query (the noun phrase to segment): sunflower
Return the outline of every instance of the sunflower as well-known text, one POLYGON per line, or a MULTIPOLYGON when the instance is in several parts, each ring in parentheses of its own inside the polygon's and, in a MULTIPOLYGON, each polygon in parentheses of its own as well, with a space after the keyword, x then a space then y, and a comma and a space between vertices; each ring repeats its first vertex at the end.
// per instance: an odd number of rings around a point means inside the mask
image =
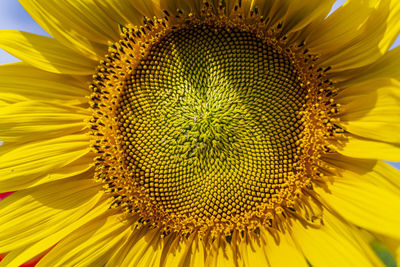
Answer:
POLYGON ((0 157, 0 192, 17 191, 0 202, 0 253, 5 255, 0 266, 16 266, 43 256, 37 266, 381 266, 382 262, 369 245, 372 240, 392 250, 393 257, 400 261, 400 174, 382 160, 400 161, 400 47, 389 51, 400 30, 400 2, 396 0, 351 0, 328 16, 334 0, 221 0, 106 0, 19 0, 25 9, 53 38, 16 31, 0 31, 0 47, 23 61, 0 66, 0 140, 4 141, 0 157))

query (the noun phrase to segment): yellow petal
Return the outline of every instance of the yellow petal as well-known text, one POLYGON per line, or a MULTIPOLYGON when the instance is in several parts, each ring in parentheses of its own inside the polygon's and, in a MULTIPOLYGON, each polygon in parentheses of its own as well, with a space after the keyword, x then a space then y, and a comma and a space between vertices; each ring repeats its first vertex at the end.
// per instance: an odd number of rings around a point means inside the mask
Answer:
POLYGON ((281 1, 274 1, 256 0, 248 0, 246 1, 251 1, 251 5, 250 10, 254 10, 255 8, 258 10, 259 14, 265 17, 269 14, 274 4, 275 5, 277 4, 281 1))
POLYGON ((332 167, 336 169, 340 168, 339 172, 342 176, 346 177, 346 172, 355 173, 363 176, 363 179, 375 185, 386 189, 391 191, 395 194, 400 194, 400 171, 394 168, 388 164, 382 161, 378 160, 359 159, 347 157, 336 153, 335 154, 325 155, 322 159, 332 167))
POLYGON ((124 221, 120 214, 116 214, 116 210, 109 210, 97 218, 95 218, 70 234, 62 240, 47 254, 42 259, 37 266, 104 266, 115 251, 128 237, 131 231, 129 221, 124 221))
POLYGON ((371 14, 375 9, 373 5, 369 5, 368 0, 366 1, 349 0, 336 10, 319 25, 315 26, 314 30, 307 39, 308 46, 314 50, 324 51, 325 54, 332 53, 338 49, 338 47, 344 47, 352 39, 357 36, 357 30, 361 28, 371 14), (337 45, 333 47, 332 42, 337 45))
POLYGON ((153 18, 155 16, 162 17, 161 11, 157 5, 153 1, 143 0, 137 0, 133 2, 130 0, 111 0, 107 1, 99 1, 95 3, 111 18, 117 23, 123 25, 143 25, 143 17, 153 18))
POLYGON ((308 40, 308 46, 314 51, 318 51, 322 54, 321 61, 323 64, 332 66, 332 72, 337 72, 360 67, 370 64, 380 58, 388 49, 394 41, 398 34, 400 29, 400 25, 397 23, 400 17, 400 2, 395 0, 385 0, 381 1, 371 0, 348 0, 344 5, 333 13, 314 30, 308 40))
POLYGON ((268 19, 267 22, 267 26, 274 27, 281 23, 283 24, 283 33, 286 34, 298 31, 311 24, 315 23, 319 24, 328 14, 331 9, 334 2, 333 0, 325 0, 321 1, 313 0, 310 1, 294 0, 272 1, 256 0, 251 2, 250 10, 256 8, 259 10, 259 14, 268 19))
POLYGON ((176 233, 172 233, 164 238, 160 238, 162 232, 158 229, 150 229, 147 227, 142 227, 133 231, 128 239, 120 249, 113 254, 110 260, 106 265, 107 267, 118 266, 197 266, 195 267, 207 266, 204 261, 206 256, 204 253, 204 246, 203 241, 199 239, 197 235, 191 235, 188 239, 179 237, 176 233))
POLYGON ((338 152, 346 156, 355 158, 370 159, 378 159, 392 161, 400 161, 400 145, 393 144, 385 142, 382 142, 350 134, 346 134, 346 140, 341 143, 340 145, 336 145, 338 152))
MULTIPOLYGON (((16 249, 7 254, 6 258, 4 260, 5 267, 14 266, 16 267, 21 265, 19 264, 25 263, 34 255, 40 255, 44 252, 45 253, 54 246, 58 242, 63 238, 67 236, 73 231, 83 225, 97 217, 107 212, 107 209, 109 209, 109 203, 103 202, 98 204, 85 215, 75 221, 69 225, 61 229, 57 232, 42 239, 38 242, 36 242, 31 245, 22 248, 16 249)), ((2 264, 4 262, 0 262, 0 266, 4 266, 2 264)), ((42 266, 39 262, 36 266, 42 266)))
POLYGON ((73 74, 80 75, 89 75, 93 73, 97 64, 97 62, 88 59, 74 52, 54 39, 47 37, 24 32, 11 30, 2 30, 0 33, 0 47, 9 53, 25 62, 26 63, 43 70, 55 73, 73 74))
POLYGON ((90 115, 86 109, 70 106, 65 106, 60 104, 37 102, 39 101, 26 101, 17 103, 0 108, 0 140, 7 142, 27 142, 33 140, 47 139, 70 134, 82 132, 86 126, 85 120, 89 118, 90 115))
POLYGON ((156 228, 157 229, 148 229, 147 227, 143 227, 140 229, 132 232, 132 237, 131 246, 126 256, 123 260, 121 266, 135 266, 139 267, 154 266, 160 266, 160 264, 162 249, 160 246, 162 242, 160 235, 160 230, 156 228))
POLYGON ((191 247, 192 251, 191 252, 191 262, 190 260, 191 265, 195 267, 200 266, 198 267, 205 266, 206 266, 205 263, 206 256, 205 249, 203 242, 199 237, 196 237, 193 242, 192 246, 191 247))
POLYGON ((328 186, 328 192, 321 189, 316 189, 323 200, 346 220, 370 231, 397 238, 400 238, 400 216, 400 198, 399 194, 395 194, 391 191, 384 188, 385 187, 378 186, 364 178, 364 176, 349 171, 344 173, 342 177, 336 177, 334 182, 328 186))
POLYGON ((304 254, 312 266, 350 266, 382 266, 376 256, 360 237, 357 237, 357 232, 349 226, 346 225, 327 211, 324 215, 324 224, 319 228, 306 228, 301 224, 297 222, 294 223, 292 229, 292 234, 296 243, 302 250, 304 254))
POLYGON ((363 71, 358 71, 358 75, 348 81, 347 83, 361 82, 378 77, 382 77, 393 78, 399 79, 400 73, 400 47, 397 47, 392 50, 388 52, 384 55, 376 62, 368 68, 361 70, 363 71))
POLYGON ((59 100, 64 103, 79 104, 87 102, 85 98, 89 93, 89 87, 87 86, 88 80, 86 84, 75 80, 73 76, 49 73, 33 67, 24 63, 20 62, 10 64, 0 65, 0 99, 8 102, 12 102, 7 96, 7 94, 11 94, 18 95, 18 100, 33 100, 50 101, 59 100))
POLYGON ((163 245, 163 249, 161 265, 164 266, 196 266, 192 262, 192 251, 193 241, 196 237, 193 234, 187 238, 180 238, 175 233, 171 237, 167 237, 166 241, 163 245))
POLYGON ((343 93, 336 98, 337 103, 341 104, 340 125, 349 132, 359 136, 385 142, 400 144, 400 114, 400 83, 395 80, 388 80, 376 79, 367 83, 363 83, 349 88, 344 89, 343 93))
POLYGON ((285 33, 293 32, 298 31, 302 29, 306 26, 314 22, 318 22, 319 23, 327 16, 335 2, 334 0, 313 0, 309 1, 299 0, 291 0, 289 5, 287 13, 285 15, 283 23, 283 28, 285 33))
POLYGON ((0 250, 2 253, 12 251, 18 249, 23 249, 23 253, 8 258, 6 262, 1 261, 0 266, 18 266, 44 251, 54 245, 63 238, 74 230, 78 228, 89 220, 95 215, 91 210, 95 207, 97 213, 106 211, 109 207, 98 203, 103 194, 100 185, 89 179, 81 179, 84 177, 75 177, 75 178, 49 183, 31 189, 21 190, 13 194, 0 202, 0 250))
POLYGON ((374 167, 373 171, 369 173, 368 177, 372 177, 369 180, 377 186, 385 187, 385 189, 389 190, 396 194, 400 195, 400 171, 397 169, 382 161, 378 161, 376 165, 374 167))
POLYGON ((304 255, 303 255, 301 250, 298 248, 296 246, 289 234, 285 233, 280 235, 279 243, 276 242, 268 232, 266 232, 265 235, 267 242, 266 247, 265 245, 266 254, 272 267, 286 266, 299 267, 305 267, 309 266, 304 255))
MULTIPOLYGON (((38 184, 68 177, 86 170, 92 165, 93 158, 86 156, 90 151, 88 137, 84 134, 65 136, 48 140, 20 145, 0 155, 0 192, 5 192, 18 190, 38 184)), ((0 151, 4 148, 1 146, 0 151)))
POLYGON ((378 21, 385 21, 384 33, 380 35, 382 35, 379 45, 380 51, 386 52, 393 44, 398 36, 400 32, 400 27, 399 23, 400 15, 400 2, 396 0, 387 0, 387 4, 380 11, 380 17, 377 17, 375 22, 378 23, 378 21))
POLYGON ((265 250, 266 242, 263 236, 257 236, 254 234, 245 233, 245 237, 239 237, 240 233, 238 231, 234 231, 230 242, 223 236, 212 241, 207 239, 202 241, 198 240, 195 240, 193 246, 191 262, 191 266, 266 266, 270 266, 266 253, 268 252, 265 250))
POLYGON ((137 240, 141 238, 144 238, 144 234, 147 230, 145 231, 143 228, 141 229, 132 230, 128 238, 124 239, 123 241, 110 257, 109 261, 107 262, 105 266, 108 267, 121 266, 129 252, 132 251, 132 247, 136 244, 137 240))
POLYGON ((109 18, 106 12, 104 12, 96 5, 96 1, 90 0, 66 0, 62 1, 50 0, 20 0, 21 4, 38 24, 57 40, 64 45, 73 49, 83 56, 96 60, 104 56, 107 51, 107 47, 108 41, 115 41, 119 38, 118 25, 109 18))
POLYGON ((264 17, 269 19, 267 22, 267 26, 271 27, 275 27, 277 24, 283 22, 284 17, 287 12, 290 5, 290 1, 286 0, 282 1, 271 1, 259 0, 255 0, 251 2, 253 3, 251 9, 257 8, 259 12, 260 15, 264 17))
MULTIPOLYGON (((211 244, 215 247, 212 248, 214 252, 213 254, 207 256, 206 266, 221 266, 234 267, 238 261, 237 256, 234 252, 234 251, 231 245, 224 240, 224 237, 221 237, 216 240, 211 244)), ((250 266, 256 266, 258 265, 250 265, 252 261, 253 262, 257 261, 257 259, 251 258, 251 262, 247 262, 249 267, 250 266)), ((247 249, 249 244, 247 241, 245 245, 247 249)), ((248 251, 241 250, 241 253, 245 253, 248 251)), ((264 265, 260 265, 258 266, 263 266, 264 265)), ((252 252, 251 249, 250 252, 252 252)))
POLYGON ((385 88, 387 87, 392 88, 396 88, 400 85, 398 81, 394 79, 391 79, 383 77, 379 77, 372 79, 355 84, 339 86, 340 90, 338 94, 335 96, 335 100, 342 105, 347 105, 353 102, 357 101, 357 97, 368 95, 375 92, 381 88, 385 88))

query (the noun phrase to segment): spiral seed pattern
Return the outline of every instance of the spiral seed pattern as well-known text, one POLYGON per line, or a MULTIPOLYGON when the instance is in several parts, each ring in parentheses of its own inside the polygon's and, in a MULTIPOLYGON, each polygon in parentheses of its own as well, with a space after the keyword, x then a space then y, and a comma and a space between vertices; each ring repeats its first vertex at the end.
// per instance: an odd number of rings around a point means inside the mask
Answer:
POLYGON ((343 132, 336 123, 339 108, 332 97, 335 93, 332 82, 324 77, 330 67, 323 68, 317 65, 317 57, 309 53, 302 43, 289 45, 287 36, 280 34, 281 24, 274 28, 266 28, 264 18, 255 15, 247 21, 239 6, 228 16, 221 5, 218 15, 206 1, 202 10, 198 15, 177 12, 173 17, 167 10, 165 19, 145 19, 145 26, 135 28, 121 27, 121 39, 113 44, 93 77, 91 101, 92 117, 90 124, 93 150, 97 155, 95 159, 95 179, 104 184, 104 189, 113 199, 111 207, 121 209, 127 216, 136 218, 137 225, 148 224, 162 229, 164 234, 176 232, 183 236, 194 232, 204 237, 232 236, 235 231, 255 232, 260 227, 269 227, 269 231, 279 231, 283 224, 294 218, 311 225, 320 222, 319 204, 313 190, 314 183, 322 184, 324 173, 329 169, 320 158, 331 150, 329 142, 343 132))
POLYGON ((305 102, 306 91, 300 84, 297 72, 286 55, 277 51, 271 46, 249 33, 238 30, 229 31, 217 27, 199 26, 194 28, 180 30, 169 34, 151 48, 147 57, 141 61, 127 82, 117 113, 127 165, 132 174, 131 179, 136 179, 157 206, 167 212, 203 220, 228 220, 235 216, 243 216, 245 212, 256 209, 257 205, 268 202, 286 185, 287 177, 293 175, 293 164, 296 159, 296 142, 302 129, 298 114, 305 102))

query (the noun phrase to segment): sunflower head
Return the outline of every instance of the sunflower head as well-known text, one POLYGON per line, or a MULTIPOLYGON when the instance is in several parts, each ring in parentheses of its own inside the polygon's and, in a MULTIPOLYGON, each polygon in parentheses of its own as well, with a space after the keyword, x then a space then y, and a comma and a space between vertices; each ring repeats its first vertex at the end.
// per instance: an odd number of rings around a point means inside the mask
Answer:
POLYGON ((400 243, 400 190, 399 173, 380 160, 400 160, 399 49, 388 50, 400 30, 400 0, 365 1, 351 0, 328 16, 334 0, 208 0, 106 0, 63 0, 19 0, 53 38, 14 31, 0 31, 0 46, 25 62, 0 67, 0 100, 0 139, 5 142, 0 148, 0 192, 17 191, 0 202, 0 250, 1 266, 17 266, 40 257, 39 266, 288 266, 381 266, 382 262, 368 244, 379 244, 378 239, 396 254, 400 243))

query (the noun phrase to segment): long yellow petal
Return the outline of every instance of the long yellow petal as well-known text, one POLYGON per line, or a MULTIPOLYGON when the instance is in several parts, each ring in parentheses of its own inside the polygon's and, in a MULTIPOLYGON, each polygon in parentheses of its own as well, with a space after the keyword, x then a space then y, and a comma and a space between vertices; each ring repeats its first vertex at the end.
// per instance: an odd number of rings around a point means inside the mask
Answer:
POLYGON ((328 212, 324 213, 324 224, 319 228, 306 228, 301 224, 297 222, 294 223, 292 229, 292 235, 296 243, 302 250, 305 256, 312 266, 324 267, 337 266, 384 266, 379 261, 376 256, 368 246, 364 244, 362 239, 357 237, 357 232, 353 231, 352 228, 346 225, 337 218, 328 212))
POLYGON ((2 30, 0 33, 0 47, 9 53, 25 62, 26 63, 43 70, 55 73, 59 73, 81 75, 89 75, 93 73, 98 63, 74 52, 54 39, 47 37, 20 31, 10 30, 2 30))
POLYGON ((400 171, 397 169, 386 163, 382 161, 378 161, 374 168, 372 172, 370 172, 368 176, 371 177, 370 181, 376 185, 382 187, 384 187, 389 190, 396 194, 400 195, 400 171))
POLYGON ((153 1, 143 0, 138 0, 134 1, 128 0, 110 0, 108 1, 97 1, 96 4, 111 18, 117 23, 123 25, 143 25, 143 17, 153 18, 154 16, 163 17, 159 7, 153 1))
POLYGON ((5 95, 10 94, 18 95, 16 102, 28 100, 53 101, 59 101, 70 104, 81 104, 88 101, 84 98, 89 94, 89 88, 87 84, 90 80, 88 80, 86 84, 78 81, 73 76, 67 75, 55 74, 38 69, 22 62, 0 65, 0 100, 10 102, 10 99, 5 95))
MULTIPOLYGON (((282 29, 284 34, 289 34, 301 30, 306 27, 314 24, 319 25, 329 13, 335 1, 331 0, 326 0, 320 1, 315 0, 308 1, 294 0, 273 1, 257 0, 248 0, 243 2, 249 2, 249 10, 253 10, 257 7, 259 14, 267 19, 267 26, 271 27, 275 27, 279 24, 282 24, 282 29)), ((295 39, 298 44, 304 40, 304 36, 295 39)))
POLYGON ((267 25, 267 26, 271 27, 275 27, 278 24, 282 22, 284 17, 288 10, 290 5, 290 1, 285 0, 283 1, 273 1, 257 0, 253 0, 252 3, 251 9, 257 8, 260 15, 266 18, 268 18, 267 25))
POLYGON ((200 237, 195 237, 191 246, 192 251, 191 252, 191 260, 190 262, 192 266, 205 266, 206 255, 205 248, 203 242, 200 237))
POLYGON ((378 159, 392 161, 400 161, 400 145, 384 142, 377 141, 372 139, 365 138, 350 134, 346 134, 346 140, 341 144, 336 146, 339 153, 349 157, 367 159, 378 159))
POLYGON ((393 79, 399 80, 400 74, 400 47, 396 47, 386 53, 375 62, 373 64, 357 69, 348 71, 340 74, 341 78, 337 85, 339 87, 345 87, 355 85, 362 83, 367 83, 371 80, 382 78, 393 79))
MULTIPOLYGON (((210 265, 215 267, 220 266, 235 267, 233 266, 237 265, 238 260, 231 245, 224 240, 224 237, 221 237, 213 242, 213 249, 215 254, 207 255, 206 267, 210 265)), ((266 266, 258 262, 258 258, 265 255, 257 255, 257 258, 253 258, 246 262, 248 266, 266 266), (259 263, 256 265, 251 265, 255 262, 259 263)), ((251 248, 249 248, 249 244, 250 243, 246 242, 246 249, 250 249, 247 251, 241 250, 241 254, 242 253, 252 252, 251 248)), ((264 259, 264 263, 266 262, 264 259)))
POLYGON ((105 12, 98 8, 95 1, 91 0, 66 0, 62 1, 52 0, 19 0, 22 5, 39 25, 57 40, 64 45, 73 49, 83 56, 96 60, 102 57, 106 54, 108 41, 115 41, 119 38, 118 29, 118 25, 111 20, 105 12))
MULTIPOLYGON (((6 262, 1 262, 0 266, 18 266, 56 244, 59 240, 79 227, 88 220, 87 216, 94 207, 99 207, 98 202, 103 194, 100 185, 89 179, 81 179, 84 177, 77 177, 55 182, 45 184, 31 189, 21 190, 13 194, 0 202, 0 208, 2 216, 0 219, 0 250, 2 253, 12 251, 20 248, 24 248, 24 253, 8 258, 6 262)), ((109 206, 101 208, 103 213, 109 206)))
POLYGON ((319 25, 315 25, 314 31, 308 37, 307 42, 310 49, 323 51, 327 54, 331 54, 340 47, 344 47, 348 42, 356 36, 357 32, 367 20, 370 14, 374 12, 375 8, 374 6, 368 4, 368 0, 366 1, 350 0, 336 10, 319 25), (332 46, 332 42, 336 44, 336 46, 332 46))
MULTIPOLYGON (((194 244, 195 235, 192 235, 187 238, 181 238, 180 240, 178 235, 174 234, 169 238, 168 236, 166 241, 163 245, 163 250, 161 264, 163 266, 196 266, 192 261, 192 246, 196 244, 194 244)), ((199 265, 199 262, 195 263, 199 265)), ((225 266, 227 265, 222 265, 225 266)))
POLYGON ((397 47, 387 53, 383 56, 374 64, 369 68, 362 72, 359 72, 359 77, 355 79, 356 81, 361 80, 365 80, 377 77, 386 77, 399 79, 400 73, 400 47, 397 47))
POLYGON ((387 80, 378 79, 345 89, 336 99, 337 103, 342 104, 340 118, 341 120, 340 125, 349 132, 359 136, 385 142, 400 144, 400 114, 400 82, 393 80, 387 80))
POLYGON ((38 266, 104 266, 115 250, 123 241, 127 239, 131 231, 129 221, 123 221, 120 214, 116 214, 116 210, 109 210, 97 218, 95 218, 72 233, 60 242, 47 254, 43 258, 39 263, 38 266))
POLYGON ((319 24, 328 14, 332 7, 335 2, 334 0, 313 0, 309 1, 297 0, 287 1, 290 3, 287 12, 284 17, 283 26, 284 32, 286 33, 298 31, 302 29, 306 26, 315 22, 319 24))
POLYGON ((135 266, 139 267, 152 266, 160 266, 161 254, 163 250, 161 246, 162 242, 160 235, 160 230, 156 228, 157 229, 149 229, 146 227, 142 227, 142 228, 132 233, 132 241, 130 249, 126 256, 123 260, 121 266, 135 266))
POLYGON ((396 0, 387 0, 387 6, 380 10, 380 17, 377 17, 375 22, 381 21, 385 18, 385 23, 384 32, 380 41, 379 44, 380 51, 387 51, 393 44, 398 36, 400 32, 400 27, 399 23, 400 15, 400 2, 396 0), (388 17, 384 16, 388 15, 388 17))
POLYGON ((264 233, 266 238, 267 242, 265 249, 269 259, 270 265, 273 267, 285 266, 300 267, 305 267, 309 266, 302 252, 296 245, 293 241, 291 237, 288 233, 282 234, 280 236, 279 243, 276 242, 268 232, 264 233))
POLYGON ((397 23, 400 17, 400 2, 395 0, 385 0, 381 1, 369 0, 348 0, 344 5, 332 14, 316 28, 309 37, 308 42, 310 49, 320 52, 322 56, 321 59, 323 64, 332 66, 332 72, 340 72, 368 65, 380 58, 388 49, 394 41, 400 30, 400 25, 397 23))
POLYGON ((142 228, 143 229, 140 229, 132 230, 128 238, 124 239, 120 244, 119 248, 116 248, 114 252, 110 257, 110 258, 106 264, 105 267, 121 266, 129 252, 133 249, 132 248, 136 243, 139 239, 144 238, 144 233, 147 232, 147 228, 146 230, 142 228))
MULTIPOLYGON (((18 146, 0 155, 0 192, 5 192, 18 190, 38 184, 68 177, 86 170, 91 166, 93 160, 92 157, 85 156, 90 152, 88 137, 84 134, 67 136, 18 146)), ((1 146, 0 151, 4 148, 1 146)))
POLYGON ((378 186, 364 178, 364 175, 360 175, 356 173, 349 172, 345 172, 342 177, 336 177, 334 182, 328 186, 328 191, 321 189, 316 189, 327 205, 331 207, 348 221, 368 230, 374 232, 398 238, 400 238, 400 216, 400 196, 397 194, 380 186, 378 186))
MULTIPOLYGON (((8 253, 4 261, 5 266, 19 266, 23 263, 25 263, 30 260, 33 255, 40 255, 44 251, 45 255, 47 250, 52 248, 58 242, 68 235, 73 231, 83 225, 97 217, 106 213, 109 208, 109 203, 103 201, 102 203, 98 203, 94 208, 80 218, 76 220, 67 226, 61 229, 55 233, 45 237, 39 241, 32 244, 28 246, 22 248, 16 249, 8 253)), ((37 266, 41 266, 38 262, 37 266)))
POLYGON ((395 194, 400 194, 400 171, 396 169, 388 164, 380 160, 373 160, 354 158, 347 157, 336 153, 330 155, 326 155, 321 159, 328 163, 333 169, 341 169, 338 173, 345 177, 346 177, 346 173, 356 173, 362 175, 363 179, 375 185, 386 189, 387 190, 391 191, 395 194))
POLYGON ((0 140, 7 142, 27 142, 33 140, 47 139, 82 132, 86 126, 85 120, 87 120, 90 115, 87 110, 82 108, 52 103, 46 103, 35 101, 26 101, 17 103, 0 108, 0 140))

